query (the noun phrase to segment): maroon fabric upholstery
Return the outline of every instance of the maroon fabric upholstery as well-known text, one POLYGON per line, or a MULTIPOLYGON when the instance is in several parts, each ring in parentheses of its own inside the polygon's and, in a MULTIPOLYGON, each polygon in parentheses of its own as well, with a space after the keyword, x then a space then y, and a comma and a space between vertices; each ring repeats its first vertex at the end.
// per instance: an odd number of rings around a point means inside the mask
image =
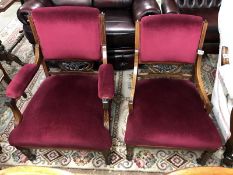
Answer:
POLYGON ((73 59, 94 60, 98 61, 101 57, 101 50, 100 43, 101 45, 100 29, 99 10, 95 8, 90 7, 68 6, 61 6, 59 7, 51 7, 39 8, 32 11, 32 15, 34 23, 36 27, 43 55, 45 59, 73 59))
POLYGON ((161 79, 154 79, 152 80, 142 80, 137 82, 133 111, 128 118, 125 140, 127 145, 138 146, 174 147, 198 149, 208 149, 215 150, 221 146, 221 140, 217 129, 204 109, 203 104, 195 87, 191 82, 183 80, 161 79))
POLYGON ((195 62, 197 50, 201 34, 202 26, 203 19, 200 17, 188 15, 170 14, 164 15, 157 15, 149 16, 142 18, 140 25, 140 60, 143 62, 148 62, 159 61, 192 63, 195 62))
POLYGON ((6 92, 6 96, 11 98, 16 99, 20 97, 24 92, 28 85, 31 81, 36 73, 39 67, 35 64, 25 64, 20 70, 14 77, 8 86, 6 92))
POLYGON ((98 94, 99 98, 104 99, 112 99, 114 96, 114 75, 113 66, 110 64, 103 64, 99 67, 98 82, 98 94))
POLYGON ((31 147, 41 147, 64 148, 72 148, 77 149, 81 148, 99 150, 109 149, 111 146, 111 139, 108 131, 103 124, 103 112, 101 100, 98 97, 98 77, 90 75, 60 75, 56 76, 52 76, 46 79, 41 85, 31 100, 24 112, 22 121, 11 133, 9 139, 9 143, 14 146, 31 147))

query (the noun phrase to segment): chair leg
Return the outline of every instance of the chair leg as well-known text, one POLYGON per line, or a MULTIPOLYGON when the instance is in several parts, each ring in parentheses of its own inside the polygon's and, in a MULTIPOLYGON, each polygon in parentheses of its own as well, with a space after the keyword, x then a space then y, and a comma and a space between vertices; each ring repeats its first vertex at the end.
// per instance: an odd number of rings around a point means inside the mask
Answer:
POLYGON ((133 154, 134 148, 130 146, 126 146, 126 152, 127 150, 126 158, 128 161, 132 161, 133 157, 133 154))
POLYGON ((106 165, 110 165, 111 163, 111 155, 110 157, 111 151, 109 150, 105 150, 107 151, 103 151, 102 153, 104 157, 106 165))
POLYGON ((211 157, 214 152, 215 151, 204 151, 201 156, 201 157, 197 159, 197 163, 203 166, 206 165, 207 160, 211 157))
POLYGON ((2 147, 0 145, 0 154, 4 153, 2 151, 2 147))
POLYGON ((231 137, 226 144, 225 147, 226 147, 225 151, 223 155, 224 155, 224 157, 221 162, 222 166, 224 164, 230 167, 233 166, 233 142, 231 137))
POLYGON ((37 160, 36 159, 36 155, 32 153, 30 149, 27 148, 17 147, 16 148, 22 152, 20 153, 22 153, 31 161, 37 160))

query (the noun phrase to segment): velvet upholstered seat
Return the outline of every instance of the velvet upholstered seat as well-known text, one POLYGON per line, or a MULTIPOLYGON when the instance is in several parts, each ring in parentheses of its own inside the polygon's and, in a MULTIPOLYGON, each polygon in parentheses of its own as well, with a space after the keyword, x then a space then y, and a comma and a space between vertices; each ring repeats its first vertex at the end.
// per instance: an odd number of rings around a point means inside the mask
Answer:
POLYGON ((114 86, 113 69, 112 65, 107 64, 106 47, 103 24, 104 16, 100 14, 99 10, 91 7, 74 7, 64 7, 43 8, 34 10, 30 19, 31 27, 33 28, 36 44, 35 50, 36 64, 26 64, 16 75, 8 87, 6 94, 9 99, 8 104, 14 112, 15 122, 15 127, 10 134, 9 139, 9 143, 19 149, 33 162, 36 156, 32 154, 28 148, 44 148, 85 149, 98 151, 102 151, 105 158, 106 164, 110 163, 109 155, 111 146, 111 139, 109 129, 109 103, 114 95, 114 86), (15 105, 17 100, 33 78, 39 68, 40 64, 42 64, 46 74, 46 78, 35 93, 22 114, 15 105), (69 60, 76 62, 82 65, 88 65, 88 69, 83 72, 79 69, 75 71, 70 70, 58 72, 54 72, 47 67, 46 60, 55 60, 61 62, 69 60), (93 65, 93 61, 97 61, 101 64, 98 72, 94 71, 93 65), (67 29, 69 29, 70 33, 66 33, 67 29))
POLYGON ((145 17, 136 25, 137 34, 136 39, 135 63, 131 94, 129 105, 129 114, 126 128, 125 139, 127 147, 127 158, 131 161, 133 154, 133 147, 137 146, 148 147, 154 147, 177 148, 205 150, 199 163, 204 164, 210 153, 220 148, 222 144, 220 135, 208 113, 211 110, 209 101, 204 89, 200 71, 201 58, 203 53, 201 50, 207 25, 201 17, 188 15, 166 14, 168 15, 160 15, 145 17), (189 72, 183 72, 184 65, 194 69, 189 72), (138 71, 139 66, 143 64, 142 71, 138 71))

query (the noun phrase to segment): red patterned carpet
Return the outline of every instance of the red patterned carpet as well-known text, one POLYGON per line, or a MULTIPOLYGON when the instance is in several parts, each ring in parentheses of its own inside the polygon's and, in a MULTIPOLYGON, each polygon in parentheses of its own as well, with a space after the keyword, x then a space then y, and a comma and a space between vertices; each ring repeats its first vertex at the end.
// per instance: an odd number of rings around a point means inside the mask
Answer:
MULTIPOLYGON (((132 75, 132 70, 126 71, 119 71, 115 73, 116 87, 115 97, 113 101, 111 128, 112 138, 113 136, 112 165, 106 166, 102 155, 97 152, 93 152, 74 150, 61 150, 41 149, 35 150, 37 157, 36 161, 31 162, 17 150, 8 144, 8 135, 13 126, 12 114, 9 109, 4 106, 4 86, 0 84, 0 135, 1 145, 3 148, 3 152, 0 156, 0 166, 31 165, 65 168, 105 170, 120 171, 156 172, 168 172, 187 167, 191 167, 198 166, 195 159, 200 156, 201 152, 199 151, 176 150, 168 149, 144 149, 140 148, 136 149, 135 155, 132 162, 127 161, 125 157, 125 145, 123 141, 128 112, 128 105, 130 82, 132 75)), ((210 55, 205 58, 202 66, 203 70, 203 76, 205 80, 207 91, 211 92, 214 79, 216 61, 216 55, 210 55)), ((15 40, 18 35, 18 31, 23 28, 16 18, 11 22, 7 28, 0 32, 0 36, 7 48, 15 40)), ((32 62, 33 58, 32 47, 24 37, 23 40, 18 44, 13 53, 25 62, 32 62)), ((23 111, 23 108, 36 90, 40 83, 45 78, 41 69, 33 80, 26 92, 28 96, 27 100, 23 98, 19 101, 19 106, 23 111)), ((208 162, 208 166, 214 166, 219 165, 222 150, 219 150, 208 162)), ((3 63, 5 67, 11 76, 20 68, 17 64, 8 65, 3 63)))

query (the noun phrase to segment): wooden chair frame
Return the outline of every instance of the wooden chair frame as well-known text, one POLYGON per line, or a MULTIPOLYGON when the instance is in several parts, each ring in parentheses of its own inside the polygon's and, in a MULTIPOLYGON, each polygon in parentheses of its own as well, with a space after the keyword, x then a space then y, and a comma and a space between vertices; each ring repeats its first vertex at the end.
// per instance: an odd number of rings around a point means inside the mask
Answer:
MULTIPOLYGON (((39 38, 34 24, 32 16, 29 16, 29 21, 33 34, 36 43, 35 46, 35 63, 38 67, 42 64, 46 77, 48 77, 55 74, 71 74, 69 73, 82 74, 84 73, 89 74, 95 74, 97 73, 93 71, 91 72, 79 72, 81 71, 73 72, 68 71, 66 72, 62 72, 56 73, 50 72, 48 66, 47 66, 42 53, 40 46, 39 38)), ((105 21, 105 16, 102 12, 99 16, 100 23, 101 29, 101 44, 102 60, 101 60, 103 64, 107 64, 107 51, 106 42, 105 21)), ((22 121, 23 117, 21 112, 17 106, 17 104, 16 106, 17 100, 9 98, 8 98, 6 102, 6 103, 11 109, 13 113, 14 119, 14 125, 16 126, 22 121)), ((111 101, 112 100, 106 99, 102 99, 104 114, 104 125, 109 131, 109 108, 111 101)), ((28 148, 16 147, 32 161, 36 159, 36 157, 28 148)), ((108 166, 111 162, 110 153, 112 152, 109 150, 105 151, 102 151, 106 163, 108 166)), ((80 60, 78 61, 82 61, 84 60, 80 60)))
MULTIPOLYGON (((186 74, 175 73, 175 74, 170 73, 166 73, 165 75, 153 73, 143 74, 140 75, 138 72, 138 68, 140 64, 167 64, 171 65, 174 64, 178 65, 182 65, 184 64, 169 62, 141 62, 139 59, 139 51, 140 45, 139 41, 140 29, 139 21, 136 21, 135 28, 135 48, 134 65, 133 76, 131 84, 131 90, 129 104, 128 103, 129 108, 129 112, 132 112, 133 108, 133 103, 135 92, 136 84, 139 77, 143 79, 148 78, 162 77, 173 78, 185 79, 189 79, 193 80, 196 86, 202 100, 203 100, 205 109, 207 113, 210 113, 212 108, 210 101, 206 93, 202 79, 201 74, 201 65, 202 55, 205 53, 202 50, 208 24, 207 20, 203 21, 201 36, 199 42, 197 56, 196 61, 194 65, 194 77, 192 74, 191 76, 186 74)), ((208 159, 213 153, 213 151, 205 151, 202 155, 200 159, 198 159, 198 163, 203 164, 205 164, 208 159)), ((126 146, 127 152, 127 156, 125 157, 129 160, 132 160, 133 156, 133 149, 135 149, 131 146, 126 146)))

